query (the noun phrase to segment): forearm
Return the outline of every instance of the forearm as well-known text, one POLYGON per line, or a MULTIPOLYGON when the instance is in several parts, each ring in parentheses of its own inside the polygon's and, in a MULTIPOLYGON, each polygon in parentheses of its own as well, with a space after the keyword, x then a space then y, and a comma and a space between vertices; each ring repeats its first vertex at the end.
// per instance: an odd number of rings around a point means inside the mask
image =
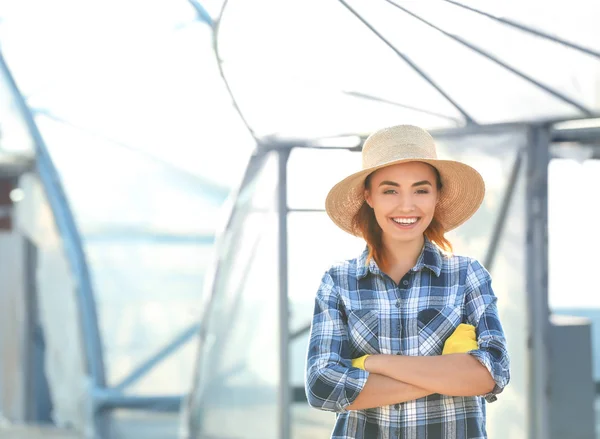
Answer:
POLYGON ((434 392, 381 375, 375 373, 371 373, 368 378, 364 387, 352 404, 346 410, 359 410, 390 405, 415 400, 430 395, 434 392))
POLYGON ((475 358, 468 354, 452 354, 440 356, 424 356, 374 355, 368 358, 365 364, 366 370, 372 373, 378 374, 436 393, 452 396, 474 396, 486 394, 494 388, 494 380, 486 368, 475 358))

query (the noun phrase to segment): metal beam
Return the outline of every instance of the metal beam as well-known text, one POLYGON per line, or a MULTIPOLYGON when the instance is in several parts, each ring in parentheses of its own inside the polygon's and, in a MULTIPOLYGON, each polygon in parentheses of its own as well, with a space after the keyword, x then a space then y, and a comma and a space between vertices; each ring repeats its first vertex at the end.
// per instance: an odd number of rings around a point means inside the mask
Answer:
MULTIPOLYGON (((347 150, 361 152, 362 144, 369 134, 353 132, 355 133, 340 133, 322 138, 282 138, 274 136, 262 138, 259 144, 259 150, 264 153, 272 150, 298 147, 299 148, 347 150), (353 146, 335 146, 331 141, 329 146, 324 147, 317 144, 324 139, 344 138, 342 137, 357 137, 357 143, 353 146)), ((504 122, 479 125, 468 125, 450 128, 434 129, 428 131, 435 137, 457 137, 470 135, 493 134, 499 134, 518 131, 526 131, 531 124, 527 122, 504 122)), ((600 141, 600 127, 587 127, 589 128, 557 129, 552 130, 552 141, 578 141, 585 142, 600 141)), ((569 122, 590 120, 590 116, 580 116, 561 118, 549 118, 535 122, 551 125, 569 122)), ((600 118, 600 114, 596 113, 592 118, 600 118)))
POLYGON ((117 391, 121 391, 125 389, 142 378, 158 364, 175 352, 197 334, 200 328, 200 323, 191 326, 183 331, 178 335, 169 343, 153 355, 147 359, 118 384, 113 389, 117 391))
POLYGON ((410 110, 416 112, 428 115, 433 117, 440 118, 453 123, 458 126, 462 124, 462 120, 455 117, 425 109, 407 105, 379 97, 364 93, 352 91, 344 91, 343 93, 350 96, 363 99, 386 104, 410 110))
POLYGON ((502 235, 517 183, 523 159, 523 153, 520 147, 517 152, 510 176, 507 185, 499 212, 494 227, 484 262, 484 265, 488 271, 492 271, 493 264, 497 253, 497 249, 502 235))
POLYGON ((428 21, 404 7, 396 3, 392 0, 384 0, 388 3, 394 6, 409 15, 446 36, 479 54, 521 78, 546 92, 556 98, 576 108, 585 114, 590 116, 594 113, 582 104, 552 88, 527 75, 516 68, 506 63, 490 53, 458 36, 445 31, 439 27, 428 21))
POLYGON ((278 400, 279 412, 278 439, 291 439, 291 420, 290 405, 292 400, 290 372, 289 324, 288 273, 288 220, 287 179, 287 165, 291 150, 278 150, 278 185, 277 194, 278 204, 278 240, 279 248, 278 252, 279 290, 279 357, 280 361, 279 376, 279 391, 278 400))
MULTIPOLYGON (((248 277, 254 261, 254 256, 258 248, 261 238, 261 234, 256 234, 249 253, 250 257, 245 261, 243 266, 239 268, 239 260, 236 268, 242 274, 239 276, 240 284, 234 286, 227 284, 228 278, 220 280, 227 285, 224 289, 219 290, 220 294, 229 294, 229 291, 234 291, 232 294, 231 306, 227 315, 228 320, 234 322, 240 320, 238 318, 244 303, 243 299, 245 282, 248 277)), ((228 346, 228 342, 232 332, 236 329, 233 324, 221 326, 221 331, 216 334, 220 341, 213 349, 211 356, 211 360, 216 364, 225 364, 226 360, 224 359, 228 346)), ((232 234, 230 238, 230 242, 237 242, 244 238, 243 235, 244 231, 241 227, 236 234, 232 234)), ((252 330, 255 328, 249 328, 245 331, 245 335, 249 340, 252 336, 252 330)), ((214 379, 218 382, 224 382, 227 376, 222 374, 214 379)))
POLYGON ((196 0, 188 0, 191 5, 195 10, 197 14, 198 20, 205 23, 214 29, 215 24, 212 18, 208 12, 200 2, 196 0))
POLYGON ((309 322, 292 333, 290 335, 290 341, 292 341, 296 339, 309 332, 311 327, 311 323, 309 320, 309 322))
POLYGON ((528 334, 530 358, 529 367, 529 411, 530 427, 529 438, 534 439, 546 439, 550 437, 549 424, 549 394, 550 390, 549 371, 549 333, 550 329, 548 297, 548 167, 549 161, 550 127, 546 125, 530 127, 528 138, 526 185, 526 209, 527 245, 526 252, 527 294, 529 319, 528 334))
MULTIPOLYGON (((202 375, 201 382, 193 383, 192 389, 186 404, 182 421, 185 425, 185 429, 192 431, 194 439, 198 432, 198 422, 205 415, 203 408, 205 394, 198 394, 202 388, 210 384, 211 379, 206 383, 206 377, 211 375, 200 373, 198 369, 203 362, 202 358, 204 345, 202 341, 206 337, 207 326, 203 324, 198 340, 200 348, 196 356, 193 376, 196 381, 202 375)), ((219 254, 222 242, 226 232, 230 230, 240 210, 237 204, 244 191, 251 186, 258 173, 263 169, 269 153, 256 150, 250 159, 240 183, 234 190, 232 199, 237 201, 226 205, 227 213, 227 219, 222 233, 218 235, 216 240, 217 254, 219 254)), ((210 322, 209 314, 214 307, 219 285, 218 281, 221 277, 224 269, 223 258, 219 257, 214 259, 205 276, 206 282, 204 287, 208 294, 203 311, 202 317, 204 321, 210 322)))
POLYGON ((383 42, 391 49, 427 82, 433 87, 452 105, 462 114, 468 124, 476 124, 473 118, 453 99, 428 75, 414 62, 406 55, 398 49, 380 33, 375 28, 344 0, 338 0, 383 42))
POLYGON ((600 147, 600 127, 588 127, 586 128, 580 128, 558 129, 553 130, 551 133, 552 142, 558 143, 559 142, 568 142, 589 143, 598 144, 600 147))
POLYGON ((116 227, 105 227, 95 228, 84 233, 86 243, 97 242, 102 242, 114 240, 121 242, 150 242, 154 244, 163 244, 212 246, 214 244, 215 238, 213 234, 178 234, 159 231, 141 230, 138 228, 130 227, 126 225, 116 225, 116 227))
POLYGON ((76 279, 78 302, 82 326, 88 371, 95 384, 99 386, 105 386, 104 365, 94 297, 87 262, 78 229, 64 191, 60 176, 53 162, 52 158, 35 122, 31 112, 18 88, 2 55, 0 53, 0 70, 6 78, 18 108, 34 141, 37 161, 36 168, 42 182, 72 271, 76 279))
POLYGON ((509 26, 516 28, 520 30, 568 47, 592 56, 600 59, 600 53, 589 48, 573 43, 536 29, 530 27, 509 19, 495 16, 489 13, 461 3, 451 0, 443 0, 451 4, 481 15, 485 16, 491 19, 509 26))
MULTIPOLYGON (((46 145, 36 124, 31 112, 17 86, 3 57, 0 52, 0 72, 6 79, 17 105, 17 109, 25 121, 30 134, 34 140, 36 157, 36 169, 44 189, 73 275, 76 280, 77 301, 86 365, 86 370, 90 377, 92 388, 103 388, 106 384, 104 362, 95 300, 86 258, 80 234, 64 190, 61 179, 46 145)), ((95 434, 99 435, 106 434, 108 427, 107 419, 104 414, 96 412, 94 419, 94 426, 95 434)))
MULTIPOLYGON (((183 397, 182 395, 141 396, 128 395, 124 395, 111 389, 96 389, 94 392, 94 399, 96 406, 97 412, 106 412, 116 408, 125 409, 130 409, 148 411, 169 412, 174 413, 179 412, 183 397)), ((108 439, 103 437, 101 439, 108 439)))
MULTIPOLYGON (((224 0, 217 20, 213 22, 212 28, 213 34, 212 39, 215 56, 219 73, 230 97, 232 105, 249 132, 258 143, 258 138, 245 116, 235 96, 224 72, 222 59, 219 47, 219 36, 224 15, 228 4, 228 0, 224 0)), ((192 0, 192 6, 194 6, 194 2, 192 0)))

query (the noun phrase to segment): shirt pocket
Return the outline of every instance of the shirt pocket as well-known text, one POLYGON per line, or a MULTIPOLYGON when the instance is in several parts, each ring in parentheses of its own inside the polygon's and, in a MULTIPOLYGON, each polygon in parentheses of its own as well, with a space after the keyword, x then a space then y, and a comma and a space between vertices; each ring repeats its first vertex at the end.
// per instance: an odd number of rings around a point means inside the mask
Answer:
POLYGON ((448 306, 440 308, 429 308, 421 310, 418 314, 417 319, 418 327, 419 355, 426 356, 441 355, 446 341, 462 321, 460 309, 448 306))
POLYGON ((348 331, 352 354, 353 358, 367 354, 377 354, 380 352, 379 337, 379 312, 377 310, 359 309, 348 312, 348 331))

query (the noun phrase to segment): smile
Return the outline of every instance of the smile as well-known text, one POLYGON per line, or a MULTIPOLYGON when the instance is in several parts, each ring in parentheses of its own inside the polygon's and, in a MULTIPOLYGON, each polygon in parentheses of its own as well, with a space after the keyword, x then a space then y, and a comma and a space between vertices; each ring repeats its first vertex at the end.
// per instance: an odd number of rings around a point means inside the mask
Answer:
POLYGON ((398 227, 403 228, 411 228, 421 219, 418 217, 412 217, 408 218, 404 217, 396 217, 391 219, 398 227))

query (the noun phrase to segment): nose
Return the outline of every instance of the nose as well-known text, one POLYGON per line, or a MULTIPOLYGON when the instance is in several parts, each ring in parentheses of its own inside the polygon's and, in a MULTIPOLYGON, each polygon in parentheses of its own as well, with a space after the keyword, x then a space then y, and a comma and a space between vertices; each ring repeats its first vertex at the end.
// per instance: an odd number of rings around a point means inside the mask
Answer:
POLYGON ((415 203, 412 194, 406 194, 399 197, 398 198, 398 203, 397 208, 399 212, 405 213, 409 213, 414 211, 415 209, 415 203))

